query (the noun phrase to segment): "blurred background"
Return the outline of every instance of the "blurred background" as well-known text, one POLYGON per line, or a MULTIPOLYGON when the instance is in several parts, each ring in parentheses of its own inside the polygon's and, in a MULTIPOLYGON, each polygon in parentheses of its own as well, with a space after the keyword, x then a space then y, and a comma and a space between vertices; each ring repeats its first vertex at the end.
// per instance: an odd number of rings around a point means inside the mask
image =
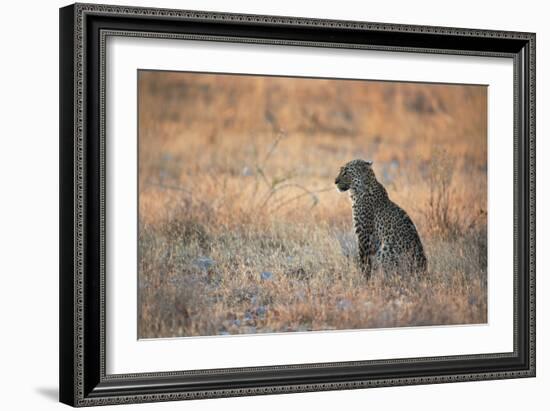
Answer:
POLYGON ((486 322, 487 100, 486 86, 319 79, 149 71, 139 71, 139 91, 140 337, 294 331, 365 327, 486 322), (379 289, 388 292, 377 295, 373 286, 356 288, 363 281, 355 266, 356 245, 348 193, 337 193, 333 183, 340 167, 356 157, 374 161, 373 169, 393 200, 407 211, 417 226, 430 260, 431 284, 401 283, 379 276, 379 289))

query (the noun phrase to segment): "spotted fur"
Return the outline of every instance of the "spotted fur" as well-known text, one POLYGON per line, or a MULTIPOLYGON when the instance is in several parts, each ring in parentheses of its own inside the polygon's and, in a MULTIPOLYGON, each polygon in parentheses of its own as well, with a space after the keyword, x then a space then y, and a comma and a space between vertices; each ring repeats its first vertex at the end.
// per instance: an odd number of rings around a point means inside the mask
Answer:
POLYGON ((362 270, 368 279, 372 273, 381 268, 386 274, 406 271, 412 273, 424 273, 427 269, 427 261, 422 244, 414 224, 405 211, 389 199, 386 189, 377 179, 372 168, 372 162, 357 159, 349 162, 341 169, 335 183, 340 191, 349 191, 352 202, 353 219, 359 247, 359 262, 362 270))

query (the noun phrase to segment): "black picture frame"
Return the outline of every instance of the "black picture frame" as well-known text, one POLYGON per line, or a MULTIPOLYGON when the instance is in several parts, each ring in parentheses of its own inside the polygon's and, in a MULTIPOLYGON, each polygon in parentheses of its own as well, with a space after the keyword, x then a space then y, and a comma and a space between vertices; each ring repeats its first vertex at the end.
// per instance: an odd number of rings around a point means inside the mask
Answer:
POLYGON ((327 20, 84 4, 75 4, 60 9, 60 401, 75 406, 83 406, 298 392, 527 377, 535 377, 535 33, 327 20), (126 375, 106 375, 105 370, 105 301, 104 297, 105 255, 105 222, 104 59, 105 38, 110 35, 176 38, 189 37, 220 41, 367 49, 512 58, 514 63, 514 222, 514 275, 514 351, 510 353, 481 354, 462 356, 363 361, 340 363, 285 365, 202 371, 184 370, 126 375))

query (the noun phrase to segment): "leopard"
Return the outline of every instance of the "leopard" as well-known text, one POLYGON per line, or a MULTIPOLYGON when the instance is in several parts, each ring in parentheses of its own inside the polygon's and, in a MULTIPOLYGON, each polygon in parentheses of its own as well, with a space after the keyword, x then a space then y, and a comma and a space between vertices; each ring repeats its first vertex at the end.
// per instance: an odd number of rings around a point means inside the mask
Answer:
POLYGON ((423 245, 415 225, 407 213, 398 205, 390 199, 386 189, 376 177, 373 168, 373 162, 369 160, 357 159, 350 161, 341 167, 338 175, 335 180, 335 184, 340 192, 349 191, 352 207, 352 220, 357 237, 359 254, 358 259, 360 269, 368 281, 374 273, 381 270, 386 276, 407 273, 415 275, 422 275, 426 273, 428 262, 423 245))

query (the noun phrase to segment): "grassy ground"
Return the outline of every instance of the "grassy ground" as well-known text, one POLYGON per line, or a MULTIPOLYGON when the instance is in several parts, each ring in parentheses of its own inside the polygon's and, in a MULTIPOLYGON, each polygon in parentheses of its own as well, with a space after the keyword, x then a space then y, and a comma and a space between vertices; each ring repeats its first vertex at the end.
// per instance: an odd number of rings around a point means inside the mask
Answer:
POLYGON ((139 200, 139 333, 142 338, 447 324, 485 323, 487 319, 487 201, 486 91, 485 87, 203 75, 179 73, 141 72, 139 86, 140 105, 139 200), (337 192, 333 183, 340 166, 354 158, 372 159, 377 177, 385 185, 391 198, 405 209, 416 224, 428 255, 429 275, 423 278, 400 276, 389 278, 378 272, 367 284, 356 267, 357 247, 352 225, 349 195, 337 192))

